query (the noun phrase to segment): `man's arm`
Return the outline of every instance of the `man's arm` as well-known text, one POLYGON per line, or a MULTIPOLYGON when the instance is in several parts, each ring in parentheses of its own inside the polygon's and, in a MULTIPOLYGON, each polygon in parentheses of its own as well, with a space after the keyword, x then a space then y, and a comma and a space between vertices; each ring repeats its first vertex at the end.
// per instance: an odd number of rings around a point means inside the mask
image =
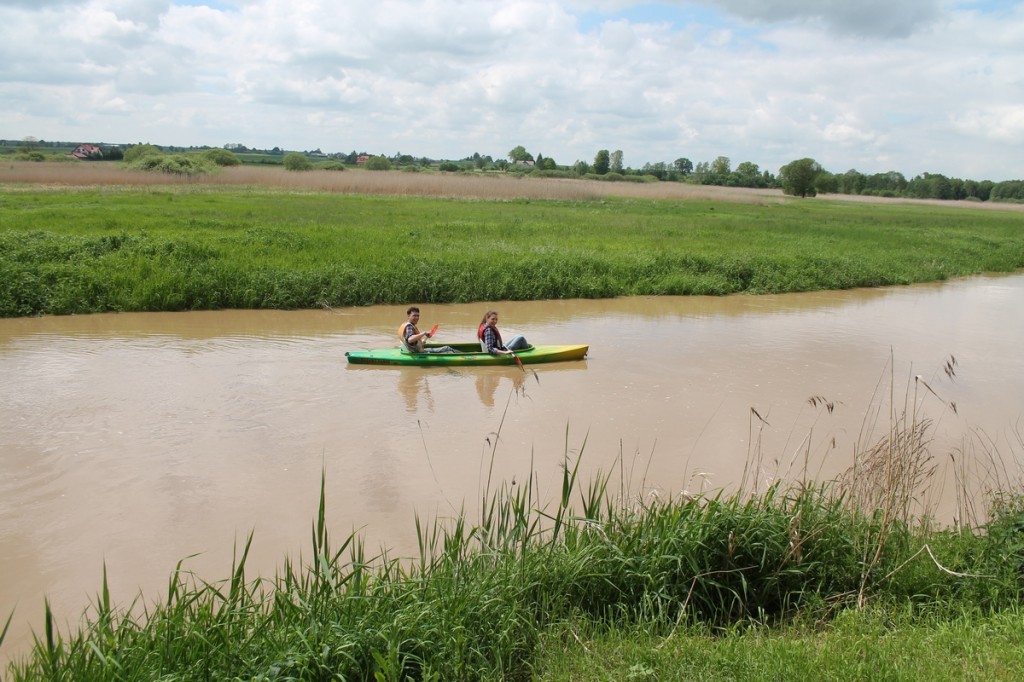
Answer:
POLYGON ((413 328, 411 327, 407 327, 406 334, 407 334, 406 339, 411 343, 418 343, 426 338, 430 338, 430 332, 428 331, 422 332, 418 334, 412 334, 411 332, 413 328))

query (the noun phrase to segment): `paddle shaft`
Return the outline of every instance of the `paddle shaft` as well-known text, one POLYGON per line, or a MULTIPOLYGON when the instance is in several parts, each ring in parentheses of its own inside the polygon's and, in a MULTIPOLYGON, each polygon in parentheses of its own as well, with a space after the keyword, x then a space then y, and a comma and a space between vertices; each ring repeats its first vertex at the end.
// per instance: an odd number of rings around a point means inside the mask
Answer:
POLYGON ((526 371, 524 366, 522 362, 519 358, 515 353, 510 351, 509 353, 514 359, 517 364, 524 372, 525 373, 526 371))

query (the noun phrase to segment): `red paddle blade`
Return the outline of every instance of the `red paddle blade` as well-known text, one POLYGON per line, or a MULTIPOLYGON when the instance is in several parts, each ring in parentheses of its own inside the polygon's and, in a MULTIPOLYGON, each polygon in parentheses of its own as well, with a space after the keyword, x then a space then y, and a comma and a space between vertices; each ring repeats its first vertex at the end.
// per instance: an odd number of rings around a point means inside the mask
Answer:
POLYGON ((514 353, 510 353, 514 359, 516 363, 524 372, 525 373, 526 371, 521 360, 514 353))
POLYGON ((436 332, 437 332, 439 324, 435 324, 430 331, 429 336, 433 337, 436 332))

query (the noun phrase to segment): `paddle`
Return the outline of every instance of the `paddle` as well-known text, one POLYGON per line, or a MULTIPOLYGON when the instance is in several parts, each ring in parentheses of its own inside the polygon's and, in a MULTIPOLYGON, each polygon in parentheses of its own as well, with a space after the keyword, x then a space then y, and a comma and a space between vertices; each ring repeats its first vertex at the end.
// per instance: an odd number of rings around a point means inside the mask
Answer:
POLYGON ((430 331, 428 335, 428 337, 432 338, 437 331, 439 326, 438 324, 435 324, 430 331))
MULTIPOLYGON (((516 353, 510 352, 510 353, 521 370, 526 374, 528 373, 519 357, 514 354, 516 353)), ((533 374, 535 379, 539 384, 539 376, 536 371, 531 368, 530 372, 533 374)))
POLYGON ((514 353, 510 351, 509 353, 513 358, 517 364, 524 373, 526 372, 525 368, 521 360, 514 353))

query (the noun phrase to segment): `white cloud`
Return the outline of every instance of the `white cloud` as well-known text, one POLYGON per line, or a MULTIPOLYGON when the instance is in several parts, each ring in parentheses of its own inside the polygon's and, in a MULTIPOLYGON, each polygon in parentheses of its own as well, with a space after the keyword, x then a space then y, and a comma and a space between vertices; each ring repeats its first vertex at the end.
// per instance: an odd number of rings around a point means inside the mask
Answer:
POLYGON ((971 109, 952 117, 952 124, 954 128, 971 137, 987 139, 999 143, 1019 143, 1024 137, 1024 106, 999 106, 986 109, 971 109))
POLYGON ((745 19, 760 22, 819 22, 833 33, 880 38, 905 37, 929 25, 941 16, 941 0, 815 0, 811 2, 804 0, 705 0, 706 4, 720 8, 745 19))
POLYGON ((409 154, 455 159, 478 152, 500 158, 518 143, 565 164, 593 158, 598 149, 621 149, 630 166, 685 157, 697 162, 728 155, 734 166, 747 160, 773 172, 792 159, 811 156, 833 171, 932 173, 995 180, 1020 177, 1024 146, 1020 102, 1024 100, 1024 10, 1021 3, 991 12, 976 4, 917 0, 899 3, 828 1, 810 4, 786 0, 677 0, 639 5, 625 0, 586 3, 575 0, 245 0, 180 4, 165 0, 91 0, 87 2, 6 2, 0 11, 0 138, 213 145, 237 141, 251 146, 409 154))

